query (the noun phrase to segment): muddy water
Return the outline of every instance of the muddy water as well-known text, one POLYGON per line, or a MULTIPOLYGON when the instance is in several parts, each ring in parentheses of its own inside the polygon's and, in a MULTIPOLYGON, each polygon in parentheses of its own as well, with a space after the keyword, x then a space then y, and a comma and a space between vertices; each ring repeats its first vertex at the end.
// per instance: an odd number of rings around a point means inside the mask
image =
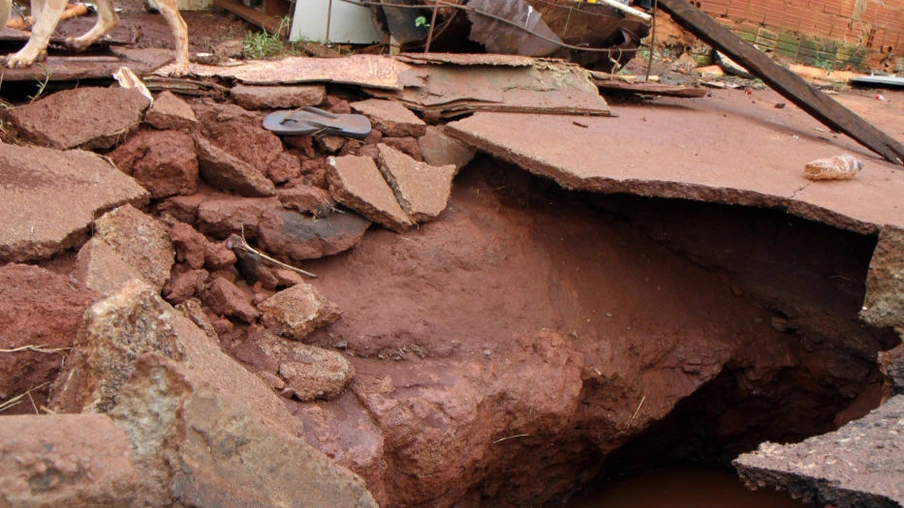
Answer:
POLYGON ((815 506, 794 500, 784 493, 763 489, 754 492, 746 489, 735 475, 719 471, 700 469, 670 469, 650 472, 623 480, 608 483, 599 491, 590 497, 572 505, 571 508, 771 508, 802 508, 815 506))

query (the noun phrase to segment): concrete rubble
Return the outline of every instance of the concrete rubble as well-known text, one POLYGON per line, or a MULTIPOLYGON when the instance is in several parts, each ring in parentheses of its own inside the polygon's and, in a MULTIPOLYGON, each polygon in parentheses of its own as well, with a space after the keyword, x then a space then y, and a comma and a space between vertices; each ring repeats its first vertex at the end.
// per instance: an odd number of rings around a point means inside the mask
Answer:
MULTIPOLYGON (((507 172, 468 177, 468 192, 453 192, 453 180, 479 151, 570 189, 769 208, 879 239, 867 275, 863 322, 902 333, 899 274, 904 243, 904 209, 891 206, 904 190, 898 169, 876 161, 843 188, 808 183, 783 160, 752 169, 743 162, 762 143, 777 143, 802 161, 818 157, 826 146, 817 139, 778 137, 770 129, 721 123, 722 113, 699 103, 659 109, 627 108, 615 119, 587 73, 570 63, 499 56, 409 55, 397 58, 361 55, 334 60, 297 58, 227 67, 192 66, 198 75, 234 79, 229 103, 159 93, 151 108, 131 90, 83 88, 54 94, 5 114, 23 140, 69 150, 0 145, 0 262, 0 349, 25 349, 0 358, 0 386, 0 402, 25 393, 40 416, 0 416, 0 476, 0 505, 401 506, 544 503, 594 476, 585 466, 642 433, 707 384, 735 374, 752 393, 776 372, 748 347, 750 336, 777 346, 772 361, 782 369, 799 368, 799 350, 822 347, 805 342, 797 321, 748 304, 716 277, 689 286, 673 278, 672 258, 656 250, 642 270, 627 262, 631 254, 573 250, 587 237, 603 245, 621 245, 615 230, 556 229, 567 207, 510 220, 534 198, 507 172), (335 136, 281 138, 261 127, 262 110, 309 106, 368 115, 376 131, 362 141, 335 136), (686 151, 703 141, 688 110, 718 127, 705 157, 670 159, 649 146, 651 136, 668 128, 670 142, 686 151), (655 310, 678 315, 679 331, 665 338, 649 314, 619 306, 623 297, 658 306, 662 292, 682 296, 655 310), (596 294, 600 275, 579 270, 598 255, 612 265, 611 276, 644 272, 616 293, 596 294), (359 97, 336 96, 327 82, 361 87, 359 97), (588 337, 611 325, 619 340, 595 344, 588 337), (700 310, 729 307, 742 325, 700 310), (63 128, 50 112, 86 128, 63 128), (562 478, 535 478, 545 469, 558 469, 562 478), (472 116, 439 126, 439 120, 476 111, 472 116), (78 147, 105 151, 108 160, 78 147), (535 111, 578 113, 536 116, 535 111)), ((904 400, 899 394, 865 417, 796 445, 765 444, 734 462, 750 487, 782 487, 798 497, 836 507, 901 504, 900 435, 904 400)), ((850 349, 859 355, 824 384, 838 383, 838 419, 904 390, 904 347, 863 341, 850 349)), ((836 367, 833 357, 817 357, 807 382, 836 367)))
POLYGON ((150 105, 148 99, 135 89, 82 87, 52 94, 42 100, 7 111, 8 119, 23 138, 38 145, 60 149, 80 148, 84 149, 111 148, 120 140, 138 127, 143 113, 150 105), (72 128, 76 124, 80 128, 72 128))
POLYGON ((5 225, 0 232, 0 260, 17 262, 45 258, 81 245, 87 238, 93 220, 105 211, 127 203, 142 206, 147 203, 150 194, 131 178, 121 173, 107 160, 89 152, 23 147, 1 144, 0 150, 0 199, 5 204, 0 209, 0 217, 5 225))
POLYGON ((792 496, 806 502, 840 508, 871 507, 896 507, 904 505, 904 466, 900 463, 904 448, 904 396, 895 396, 866 416, 842 427, 834 432, 810 438, 800 443, 785 445, 764 442, 756 451, 742 455, 733 462, 743 481, 751 488, 776 488, 789 491, 792 496))
POLYGON ((308 106, 316 106, 322 103, 326 98, 326 87, 322 85, 294 86, 259 86, 237 85, 230 89, 230 95, 237 105, 250 110, 279 109, 283 108, 290 109, 308 106))
POLYGON ((145 122, 157 129, 164 130, 189 130, 197 124, 197 118, 190 105, 171 92, 165 91, 157 95, 154 102, 145 114, 145 122))

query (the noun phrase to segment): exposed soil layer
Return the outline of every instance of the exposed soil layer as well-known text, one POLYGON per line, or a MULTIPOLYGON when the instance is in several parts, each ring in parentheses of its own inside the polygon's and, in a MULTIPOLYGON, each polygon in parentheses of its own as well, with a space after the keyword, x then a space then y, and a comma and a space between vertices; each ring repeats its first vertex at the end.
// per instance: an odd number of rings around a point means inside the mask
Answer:
MULTIPOLYGON (((521 505, 561 499, 594 477, 608 453, 644 433, 607 463, 609 471, 656 465, 655 459, 726 464, 739 452, 755 447, 761 440, 793 441, 834 428, 878 406, 884 387, 875 365, 876 351, 898 344, 895 335, 865 328, 857 321, 866 271, 876 239, 761 210, 667 200, 573 194, 491 159, 481 159, 459 176, 450 205, 440 220, 403 235, 374 230, 351 252, 305 264, 318 275, 315 286, 343 310, 343 319, 307 339, 316 345, 347 351, 359 376, 352 392, 326 404, 297 404, 296 412, 304 422, 311 442, 366 478, 377 498, 392 505, 451 504, 521 505), (559 367, 550 372, 534 355, 559 354, 559 367), (579 393, 568 387, 568 369, 580 367, 579 393), (552 387, 548 375, 567 378, 563 386, 552 387), (426 465, 433 453, 442 463, 426 465)), ((254 370, 267 361, 254 346, 237 338, 229 347, 254 370)))

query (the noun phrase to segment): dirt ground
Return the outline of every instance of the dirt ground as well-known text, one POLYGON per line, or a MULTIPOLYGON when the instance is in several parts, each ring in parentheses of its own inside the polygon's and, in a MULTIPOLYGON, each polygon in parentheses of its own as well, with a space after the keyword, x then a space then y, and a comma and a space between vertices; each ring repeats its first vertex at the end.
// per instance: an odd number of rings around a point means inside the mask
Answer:
MULTIPOLYGON (((377 501, 388 506, 519 506, 562 501, 590 482, 603 467, 602 458, 650 428, 655 435, 633 441, 617 460, 628 470, 656 449, 675 451, 675 458, 715 463, 764 439, 798 440, 858 418, 879 404, 888 391, 875 364, 876 352, 896 346, 896 339, 857 323, 874 237, 841 231, 769 211, 676 201, 574 193, 483 155, 457 176, 448 208, 437 220, 402 234, 373 226, 353 250, 303 263, 318 276, 309 283, 342 310, 342 318, 305 339, 306 343, 342 353, 355 368, 355 384, 331 401, 283 402, 303 424, 305 440, 364 478, 377 501), (666 418, 683 398, 686 404, 666 418)), ((840 146, 863 152, 849 140, 837 137, 776 94, 751 82, 748 88, 715 91, 706 99, 740 129, 751 122, 835 140, 840 146)), ((206 305, 222 348, 262 378, 273 370, 270 354, 259 344, 260 324, 221 315, 206 305)), ((844 90, 834 97, 894 137, 904 140, 904 91, 844 90)), ((218 12, 186 13, 193 53, 241 40, 249 28, 244 22, 218 12)), ((169 32, 160 18, 133 1, 125 4, 117 38, 140 32, 139 47, 169 47, 169 32)), ((313 144, 285 148, 305 169, 290 184, 327 188, 323 172, 326 150, 313 144)), ((252 303, 274 293, 229 266, 207 275, 231 279, 252 303)), ((50 272, 69 276, 75 262, 74 252, 33 263, 50 272)), ((154 201, 149 209, 162 216, 192 199, 203 201, 212 193, 204 187, 194 198, 154 201)), ((46 368, 18 381, 18 388, 1 386, 5 396, 49 378, 46 368)), ((645 108, 650 98, 612 97, 612 108, 645 108)), ((47 402, 47 390, 35 392, 34 404, 16 406, 10 413, 30 414, 47 402)), ((61 327, 74 334, 78 310, 60 309, 61 327)), ((11 282, 0 289, 5 301, 32 297, 11 282)), ((81 32, 91 21, 82 19, 61 26, 63 34, 81 32)), ((37 269, 24 268, 11 281, 41 280, 37 269)), ((223 111, 194 100, 196 111, 211 110, 210 130, 223 111)), ((788 155, 764 145, 757 155, 766 161, 788 155)), ((659 62, 655 72, 684 77, 670 62, 659 62)), ((87 302, 95 295, 74 290, 69 301, 87 302)), ((209 241, 223 242, 226 234, 206 230, 209 241)), ((173 275, 189 273, 187 261, 180 260, 173 275)), ((335 92, 329 101, 335 108, 348 108, 335 92)), ((656 153, 664 165, 675 154, 656 153)), ((171 226, 176 213, 162 220, 171 226)), ((243 143, 240 132, 230 142, 243 143)), ((641 72, 637 61, 628 70, 641 72)))

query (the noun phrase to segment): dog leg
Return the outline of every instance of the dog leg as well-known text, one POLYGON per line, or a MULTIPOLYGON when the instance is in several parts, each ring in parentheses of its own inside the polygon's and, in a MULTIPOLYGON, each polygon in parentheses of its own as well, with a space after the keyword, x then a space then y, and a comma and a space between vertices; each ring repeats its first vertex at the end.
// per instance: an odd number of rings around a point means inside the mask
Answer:
POLYGON ((176 4, 176 0, 156 0, 156 4, 161 15, 163 16, 170 28, 173 36, 175 47, 175 55, 174 69, 169 73, 173 76, 183 76, 189 73, 189 59, 187 25, 179 13, 176 4))
POLYGON ((34 0, 32 4, 32 15, 34 19, 32 34, 27 43, 22 49, 7 59, 6 66, 13 68, 28 67, 36 61, 45 59, 47 55, 46 49, 50 38, 60 20, 66 5, 66 0, 34 0))
POLYGON ((119 16, 115 11, 113 5, 112 0, 95 0, 98 16, 95 25, 86 33, 76 38, 67 38, 66 45, 70 48, 77 51, 82 51, 102 37, 112 29, 119 22, 119 16))
POLYGON ((8 20, 11 14, 12 0, 0 0, 0 28, 5 27, 8 20))

